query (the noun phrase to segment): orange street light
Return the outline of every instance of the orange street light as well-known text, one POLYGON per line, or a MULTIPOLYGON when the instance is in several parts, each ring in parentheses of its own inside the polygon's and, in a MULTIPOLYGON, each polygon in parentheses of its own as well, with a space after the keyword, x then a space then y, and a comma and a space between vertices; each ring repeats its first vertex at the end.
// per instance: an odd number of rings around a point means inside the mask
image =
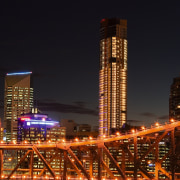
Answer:
POLYGON ((89 138, 91 141, 93 139, 90 135, 89 138))
POLYGON ((151 161, 150 160, 146 163, 151 164, 151 161))
POLYGON ((145 130, 145 126, 141 126, 141 129, 144 130, 145 130))
POLYGON ((121 134, 118 132, 116 132, 116 135, 119 136, 121 134))

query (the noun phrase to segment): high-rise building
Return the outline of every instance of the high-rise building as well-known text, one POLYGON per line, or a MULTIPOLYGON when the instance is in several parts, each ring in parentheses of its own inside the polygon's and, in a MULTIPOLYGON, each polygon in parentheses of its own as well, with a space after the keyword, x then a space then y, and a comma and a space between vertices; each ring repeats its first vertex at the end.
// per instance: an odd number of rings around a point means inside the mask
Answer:
POLYGON ((17 139, 17 120, 20 116, 21 114, 30 112, 32 107, 33 107, 33 92, 32 83, 31 72, 24 72, 22 73, 8 73, 5 78, 5 83, 4 102, 4 125, 6 133, 6 141, 12 141, 17 139))
POLYGON ((99 133, 102 137, 102 135, 109 135, 115 131, 121 128, 124 123, 126 123, 127 117, 127 20, 118 19, 117 17, 112 19, 102 19, 100 25, 100 60, 99 83, 99 133))
POLYGON ((171 119, 180 120, 180 77, 177 77, 173 79, 173 82, 170 89, 169 105, 169 119, 171 119))

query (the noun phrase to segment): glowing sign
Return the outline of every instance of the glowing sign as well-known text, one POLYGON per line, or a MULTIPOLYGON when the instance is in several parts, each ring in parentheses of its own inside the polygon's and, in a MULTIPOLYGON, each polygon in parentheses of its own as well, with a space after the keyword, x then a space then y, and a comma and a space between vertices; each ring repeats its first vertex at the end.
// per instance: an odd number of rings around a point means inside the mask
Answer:
POLYGON ((33 126, 44 125, 48 127, 49 126, 54 126, 59 124, 59 122, 55 121, 46 120, 43 118, 42 120, 32 119, 29 117, 24 117, 20 119, 23 121, 25 121, 27 126, 33 126))
POLYGON ((43 121, 40 121, 34 122, 35 121, 31 122, 31 124, 35 124, 46 125, 55 125, 55 123, 54 122, 50 122, 46 121, 47 122, 43 121))
POLYGON ((16 73, 8 73, 5 75, 22 75, 31 74, 33 72, 20 72, 16 73))
POLYGON ((30 126, 31 123, 29 122, 27 122, 27 126, 30 126))
POLYGON ((22 116, 21 121, 30 120, 30 118, 28 117, 23 117, 22 116))

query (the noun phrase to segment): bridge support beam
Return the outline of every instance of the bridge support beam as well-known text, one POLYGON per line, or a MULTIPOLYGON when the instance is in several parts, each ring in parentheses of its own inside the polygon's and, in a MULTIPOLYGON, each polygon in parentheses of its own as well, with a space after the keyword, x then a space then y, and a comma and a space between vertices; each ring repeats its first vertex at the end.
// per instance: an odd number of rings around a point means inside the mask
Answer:
POLYGON ((175 180, 175 158, 176 160, 175 153, 175 141, 174 132, 174 128, 171 132, 171 151, 172 149, 171 154, 171 166, 172 180, 175 180))
POLYGON ((20 162, 19 162, 10 174, 9 174, 7 179, 10 179, 13 174, 18 168, 23 161, 24 161, 27 156, 31 151, 29 149, 24 156, 22 157, 24 158, 21 158, 20 162))
POLYGON ((29 170, 30 178, 33 179, 33 165, 34 157, 34 153, 31 149, 30 155, 30 159, 29 170))
POLYGON ((42 161, 52 176, 55 178, 55 174, 53 170, 49 164, 48 164, 46 160, 38 150, 36 146, 34 144, 32 148, 34 151, 42 161))
POLYGON ((0 180, 2 178, 3 170, 3 150, 1 148, 0 153, 0 180))
POLYGON ((103 149, 106 154, 110 160, 113 164, 113 166, 114 164, 119 174, 121 175, 122 179, 126 179, 126 175, 125 174, 120 167, 118 163, 113 157, 109 151, 106 147, 107 146, 103 146, 103 149))
POLYGON ((90 155, 89 164, 89 171, 90 177, 93 177, 93 153, 94 152, 90 151, 90 155))
POLYGON ((81 172, 80 171, 75 164, 69 157, 68 155, 67 158, 67 159, 75 170, 79 177, 80 175, 81 177, 81 172))
POLYGON ((138 157, 137 144, 137 138, 135 135, 134 140, 134 180, 137 180, 137 176, 138 162, 138 157))
POLYGON ((101 164, 102 156, 102 149, 100 146, 98 149, 98 180, 101 180, 102 174, 102 168, 101 164))
POLYGON ((63 153, 64 157, 64 167, 63 176, 63 180, 66 180, 67 172, 67 151, 65 149, 63 153))
POLYGON ((159 157, 159 144, 156 144, 155 149, 155 179, 159 179, 159 161, 158 163, 159 157))
POLYGON ((70 148, 68 150, 67 148, 67 152, 71 155, 72 159, 73 157, 74 159, 79 166, 82 171, 88 180, 90 180, 90 176, 87 172, 85 168, 83 166, 81 162, 73 152, 70 148))

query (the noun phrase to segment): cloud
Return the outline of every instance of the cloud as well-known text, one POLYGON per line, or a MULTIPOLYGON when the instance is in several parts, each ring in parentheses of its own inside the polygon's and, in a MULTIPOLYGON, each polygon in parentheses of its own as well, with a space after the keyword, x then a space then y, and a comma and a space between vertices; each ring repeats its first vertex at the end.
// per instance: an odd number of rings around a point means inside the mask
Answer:
POLYGON ((147 112, 142 113, 140 114, 141 116, 150 117, 157 117, 155 114, 147 112))
POLYGON ((164 115, 157 118, 161 120, 165 120, 169 119, 169 115, 164 115))
POLYGON ((139 120, 134 120, 130 119, 132 120, 127 120, 127 122, 132 123, 142 122, 139 120))
POLYGON ((37 107, 38 107, 40 111, 50 111, 64 113, 71 113, 82 114, 86 114, 96 116, 98 116, 98 111, 93 109, 88 109, 90 108, 85 107, 85 103, 83 102, 76 102, 73 104, 64 104, 56 102, 50 101, 51 100, 46 101, 45 100, 41 101, 37 101, 37 107))

